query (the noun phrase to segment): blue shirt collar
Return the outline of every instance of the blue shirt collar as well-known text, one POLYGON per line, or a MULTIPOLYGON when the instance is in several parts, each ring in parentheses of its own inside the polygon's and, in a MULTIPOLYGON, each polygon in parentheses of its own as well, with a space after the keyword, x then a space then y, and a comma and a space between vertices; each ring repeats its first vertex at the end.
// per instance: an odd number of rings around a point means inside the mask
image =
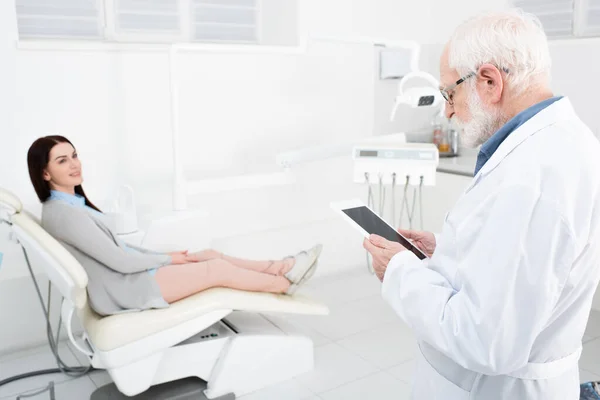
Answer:
POLYGON ((555 102, 563 98, 563 96, 556 96, 536 104, 530 107, 518 114, 510 120, 488 139, 482 146, 478 155, 475 170, 475 175, 476 175, 509 135, 541 111, 555 102))
POLYGON ((80 207, 85 207, 85 198, 78 194, 74 194, 74 195, 59 191, 51 190, 50 200, 60 200, 64 201, 73 206, 80 207))

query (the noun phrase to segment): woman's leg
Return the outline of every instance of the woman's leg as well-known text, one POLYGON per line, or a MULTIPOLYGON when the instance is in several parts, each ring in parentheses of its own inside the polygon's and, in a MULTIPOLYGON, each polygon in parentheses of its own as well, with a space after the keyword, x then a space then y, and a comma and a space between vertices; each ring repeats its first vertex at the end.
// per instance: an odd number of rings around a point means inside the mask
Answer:
POLYGON ((192 254, 194 255, 199 262, 217 259, 222 259, 238 267, 254 271, 278 276, 282 276, 291 270, 295 263, 294 258, 287 258, 283 260, 261 261, 256 261, 237 258, 228 256, 224 254, 211 249, 192 254))
POLYGON ((241 259, 225 255, 221 258, 239 267, 246 269, 269 274, 278 276, 282 276, 291 270, 295 263, 294 258, 289 258, 281 260, 259 261, 241 259))
POLYGON ((277 293, 285 293, 291 284, 286 278, 258 272, 247 269, 241 268, 223 259, 216 259, 197 263, 165 266, 159 269, 155 276, 160 288, 163 297, 169 304, 209 288, 216 287, 225 287, 249 291, 277 293))

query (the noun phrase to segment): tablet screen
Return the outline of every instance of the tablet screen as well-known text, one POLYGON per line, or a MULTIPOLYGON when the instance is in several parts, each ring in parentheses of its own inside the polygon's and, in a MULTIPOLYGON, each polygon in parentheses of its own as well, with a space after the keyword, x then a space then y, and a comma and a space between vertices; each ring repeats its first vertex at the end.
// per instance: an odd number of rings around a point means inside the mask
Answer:
POLYGON ((422 252, 385 222, 378 216, 365 206, 362 206, 354 208, 344 209, 342 211, 355 222, 363 228, 367 233, 378 235, 390 241, 398 242, 399 243, 414 254, 420 259, 425 259, 426 257, 422 252))

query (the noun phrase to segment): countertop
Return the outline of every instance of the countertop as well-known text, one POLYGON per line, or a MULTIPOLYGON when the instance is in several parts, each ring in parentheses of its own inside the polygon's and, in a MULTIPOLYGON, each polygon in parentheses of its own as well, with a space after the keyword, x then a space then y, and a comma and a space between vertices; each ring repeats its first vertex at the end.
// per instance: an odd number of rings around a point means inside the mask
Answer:
POLYGON ((459 154, 461 155, 454 157, 439 157, 439 164, 436 171, 447 173, 471 177, 473 177, 477 158, 477 154, 473 152, 464 152, 459 154))

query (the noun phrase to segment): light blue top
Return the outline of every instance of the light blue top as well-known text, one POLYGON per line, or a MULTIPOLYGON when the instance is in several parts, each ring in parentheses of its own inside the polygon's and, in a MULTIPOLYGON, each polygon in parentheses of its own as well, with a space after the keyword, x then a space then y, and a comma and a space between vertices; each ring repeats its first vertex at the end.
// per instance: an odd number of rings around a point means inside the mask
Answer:
POLYGON ((98 216, 102 216, 103 214, 85 204, 85 199, 82 195, 76 194, 72 195, 61 191, 51 190, 50 192, 51 194, 49 200, 60 200, 64 201, 73 206, 78 207, 82 207, 89 211, 90 211, 98 216))
MULTIPOLYGON (((85 198, 78 194, 72 194, 54 190, 49 191, 51 194, 49 200, 58 200, 63 201, 73 206, 78 207, 84 208, 88 211, 104 219, 104 215, 100 212, 90 207, 85 204, 85 198)), ((130 247, 123 243, 123 247, 130 252, 135 252, 138 251, 130 247)), ((157 269, 152 269, 147 271, 153 276, 156 274, 157 269)))
POLYGON ((488 139, 482 146, 478 155, 474 175, 476 175, 479 171, 492 156, 506 138, 518 128, 538 113, 555 102, 564 97, 562 96, 556 96, 536 104, 530 107, 518 114, 510 120, 488 139))

